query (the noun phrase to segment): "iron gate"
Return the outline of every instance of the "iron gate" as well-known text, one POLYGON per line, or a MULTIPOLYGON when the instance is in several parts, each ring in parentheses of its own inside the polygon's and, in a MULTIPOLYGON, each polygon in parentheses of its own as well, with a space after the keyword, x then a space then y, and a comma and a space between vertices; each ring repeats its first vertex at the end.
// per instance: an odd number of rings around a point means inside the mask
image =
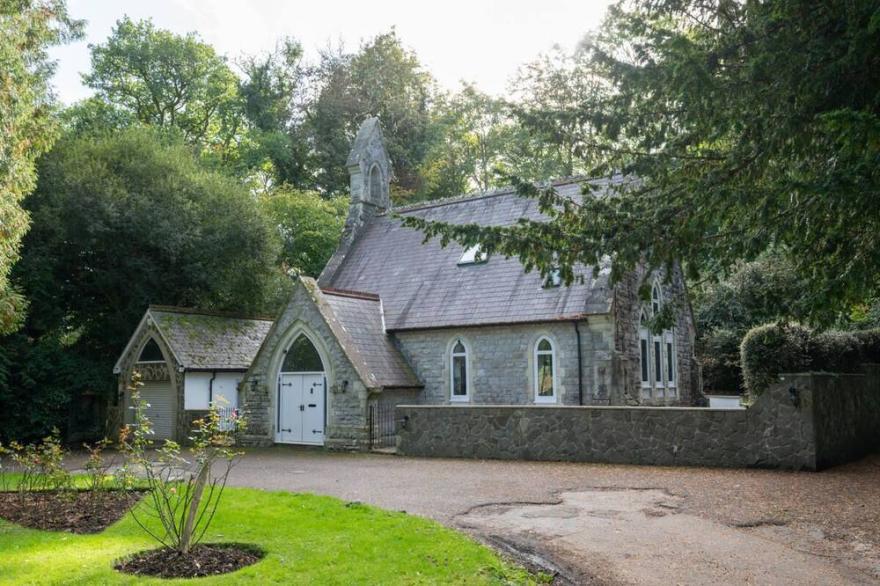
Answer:
POLYGON ((368 417, 369 437, 369 450, 396 448, 396 423, 394 418, 395 406, 393 403, 385 403, 378 402, 370 404, 368 417))

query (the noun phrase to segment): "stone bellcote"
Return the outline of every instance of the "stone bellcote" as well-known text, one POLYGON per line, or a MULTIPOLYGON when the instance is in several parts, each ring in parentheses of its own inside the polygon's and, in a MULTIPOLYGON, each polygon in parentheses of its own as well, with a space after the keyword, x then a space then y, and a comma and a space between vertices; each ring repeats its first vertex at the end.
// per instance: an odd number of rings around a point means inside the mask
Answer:
POLYGON ((379 119, 371 116, 361 124, 346 163, 350 178, 350 189, 351 203, 339 245, 318 279, 319 286, 324 287, 331 285, 335 273, 343 261, 359 233, 371 217, 386 212, 391 206, 389 188, 392 171, 391 162, 386 149, 379 119))
POLYGON ((371 207, 380 212, 390 208, 389 184, 392 171, 379 120, 375 116, 367 119, 361 124, 346 163, 350 176, 350 192, 352 205, 359 204, 371 207))

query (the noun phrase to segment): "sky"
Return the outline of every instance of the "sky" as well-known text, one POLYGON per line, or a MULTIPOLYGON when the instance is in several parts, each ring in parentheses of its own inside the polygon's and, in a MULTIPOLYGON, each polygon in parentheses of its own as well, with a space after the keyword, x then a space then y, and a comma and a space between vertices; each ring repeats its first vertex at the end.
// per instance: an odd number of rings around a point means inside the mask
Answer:
POLYGON ((86 38, 82 41, 53 49, 51 53, 58 63, 54 84, 58 97, 67 105, 90 95, 90 90, 82 85, 80 75, 90 67, 88 44, 104 43, 117 20, 126 15, 134 19, 151 18, 156 26, 182 34, 195 31, 220 53, 233 60, 242 56, 271 50, 280 38, 291 35, 303 44, 307 57, 314 57, 320 48, 341 43, 350 50, 355 50, 362 42, 394 27, 405 46, 415 51, 423 65, 433 74, 443 88, 457 89, 462 81, 472 82, 485 91, 502 97, 518 67, 557 46, 571 50, 586 33, 597 28, 610 0, 445 0, 426 2, 415 0, 380 0, 349 2, 334 0, 254 0, 250 2, 229 0, 67 0, 71 16, 87 20, 86 38))

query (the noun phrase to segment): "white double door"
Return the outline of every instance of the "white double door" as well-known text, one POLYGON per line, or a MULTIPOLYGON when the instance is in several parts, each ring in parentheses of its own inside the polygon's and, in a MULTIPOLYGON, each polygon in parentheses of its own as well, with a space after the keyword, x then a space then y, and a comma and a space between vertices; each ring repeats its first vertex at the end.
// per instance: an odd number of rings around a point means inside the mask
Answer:
POLYGON ((282 373, 279 378, 278 411, 276 442, 283 443, 318 445, 324 445, 325 411, 325 378, 323 373, 282 373))

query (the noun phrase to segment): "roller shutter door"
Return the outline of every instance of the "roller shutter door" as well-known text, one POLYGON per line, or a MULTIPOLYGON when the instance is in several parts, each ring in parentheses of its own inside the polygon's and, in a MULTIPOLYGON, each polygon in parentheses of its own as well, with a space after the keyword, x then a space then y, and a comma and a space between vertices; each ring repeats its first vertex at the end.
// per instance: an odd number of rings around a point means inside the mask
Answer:
POLYGON ((153 424, 154 433, 153 440, 174 439, 174 433, 176 421, 176 398, 173 392, 170 381, 146 381, 141 389, 141 397, 150 405, 146 412, 147 416, 153 424))

